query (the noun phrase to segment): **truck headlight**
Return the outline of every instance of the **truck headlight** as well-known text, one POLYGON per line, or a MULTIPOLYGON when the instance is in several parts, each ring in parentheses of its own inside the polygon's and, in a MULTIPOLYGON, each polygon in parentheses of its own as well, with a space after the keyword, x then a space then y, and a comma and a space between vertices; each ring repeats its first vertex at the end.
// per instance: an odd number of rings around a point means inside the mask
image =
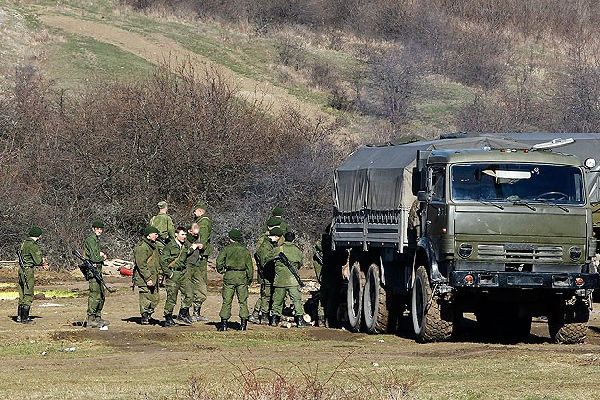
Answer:
POLYGON ((575 261, 580 259, 582 254, 582 251, 580 247, 576 246, 572 246, 569 250, 569 255, 571 259, 571 260, 575 261))
POLYGON ((473 247, 471 244, 466 243, 462 243, 459 247, 458 253, 461 258, 467 258, 471 256, 473 247))

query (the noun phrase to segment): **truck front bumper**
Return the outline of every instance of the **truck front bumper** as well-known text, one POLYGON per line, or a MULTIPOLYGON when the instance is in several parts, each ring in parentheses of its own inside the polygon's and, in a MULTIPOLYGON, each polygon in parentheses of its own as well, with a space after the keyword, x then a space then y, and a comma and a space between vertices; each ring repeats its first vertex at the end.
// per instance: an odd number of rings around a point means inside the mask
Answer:
POLYGON ((512 272, 474 271, 461 271, 451 271, 449 278, 449 285, 453 287, 462 288, 535 288, 559 290, 562 289, 595 289, 599 287, 599 274, 595 273, 546 273, 512 272))

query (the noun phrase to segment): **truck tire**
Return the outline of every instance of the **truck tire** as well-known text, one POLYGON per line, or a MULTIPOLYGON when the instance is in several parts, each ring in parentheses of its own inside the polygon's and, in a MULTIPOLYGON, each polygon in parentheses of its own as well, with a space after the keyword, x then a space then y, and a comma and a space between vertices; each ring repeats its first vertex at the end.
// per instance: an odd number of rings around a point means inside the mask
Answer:
POLYGON ((445 341, 451 338, 453 327, 453 320, 450 314, 443 311, 443 305, 438 296, 433 296, 432 290, 429 283, 428 274, 424 266, 419 266, 416 271, 413 285, 412 294, 411 311, 414 331, 418 342, 422 342, 445 341))
POLYGON ((359 261, 355 261, 350 268, 349 272, 347 292, 347 305, 348 329, 353 332, 360 332, 362 321, 362 315, 363 293, 365 281, 365 276, 363 271, 361 270, 359 261))
POLYGON ((393 321, 390 320, 390 313, 388 309, 386 291, 381 284, 380 275, 380 267, 376 264, 371 264, 366 275, 366 282, 363 297, 363 313, 365 326, 368 333, 374 334, 390 332, 394 330, 393 321))
POLYGON ((587 335, 587 328, 589 317, 589 310, 586 304, 582 300, 577 300, 574 305, 563 305, 548 315, 548 325, 550 336, 555 343, 564 344, 575 344, 584 343, 587 335))

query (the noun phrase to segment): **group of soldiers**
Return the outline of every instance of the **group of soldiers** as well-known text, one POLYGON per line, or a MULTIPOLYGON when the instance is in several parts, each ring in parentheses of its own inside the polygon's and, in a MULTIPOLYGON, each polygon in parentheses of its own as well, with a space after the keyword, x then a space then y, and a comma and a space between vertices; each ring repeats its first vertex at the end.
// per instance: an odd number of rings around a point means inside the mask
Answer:
MULTIPOLYGON (((207 297, 207 281, 208 259, 212 254, 212 222, 205 203, 199 202, 194 206, 192 223, 187 226, 175 226, 168 212, 168 205, 164 200, 157 204, 159 211, 150 221, 134 251, 133 285, 138 287, 141 324, 149 324, 153 321, 152 316, 160 301, 159 288, 162 278, 166 289, 166 299, 164 307, 164 326, 169 327, 176 325, 175 318, 187 324, 208 320, 201 312, 202 306, 207 297), (178 314, 173 314, 180 293, 180 306, 178 314)), ((286 297, 290 298, 296 326, 301 327, 309 324, 303 318, 304 312, 300 290, 301 281, 297 272, 303 264, 303 254, 295 243, 295 237, 283 215, 283 209, 276 207, 267 221, 256 245, 255 258, 260 294, 251 315, 248 308, 248 288, 254 278, 254 265, 250 251, 243 243, 243 234, 235 228, 228 232, 229 243, 219 253, 216 259, 216 271, 223 275, 222 298, 218 331, 227 331, 234 295, 239 303, 240 330, 246 330, 248 322, 259 324, 280 325, 286 297)), ((104 282, 96 278, 101 272, 106 256, 102 251, 99 238, 105 229, 102 221, 92 221, 92 231, 83 242, 83 258, 90 267, 82 270, 89 283, 87 318, 84 325, 91 328, 100 328, 110 323, 101 316, 105 300, 104 282)), ((42 233, 40 227, 32 227, 21 247, 23 264, 19 272, 19 304, 17 322, 31 323, 29 312, 33 298, 34 267, 46 265, 37 242, 42 233)), ((327 325, 327 309, 333 297, 327 290, 328 284, 327 270, 323 268, 323 247, 320 239, 315 248, 313 263, 321 288, 318 312, 318 325, 327 325)))

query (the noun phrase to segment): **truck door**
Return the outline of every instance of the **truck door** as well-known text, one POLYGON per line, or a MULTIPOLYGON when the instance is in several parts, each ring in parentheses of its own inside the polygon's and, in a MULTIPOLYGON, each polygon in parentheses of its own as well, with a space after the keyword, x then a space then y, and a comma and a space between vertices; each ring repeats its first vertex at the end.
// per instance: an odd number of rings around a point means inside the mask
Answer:
POLYGON ((445 166, 434 166, 429 168, 429 177, 428 181, 430 202, 428 200, 426 211, 425 229, 426 235, 431 241, 435 250, 437 256, 439 257, 440 253, 440 243, 444 234, 442 229, 447 229, 447 216, 446 187, 446 170, 445 166))

